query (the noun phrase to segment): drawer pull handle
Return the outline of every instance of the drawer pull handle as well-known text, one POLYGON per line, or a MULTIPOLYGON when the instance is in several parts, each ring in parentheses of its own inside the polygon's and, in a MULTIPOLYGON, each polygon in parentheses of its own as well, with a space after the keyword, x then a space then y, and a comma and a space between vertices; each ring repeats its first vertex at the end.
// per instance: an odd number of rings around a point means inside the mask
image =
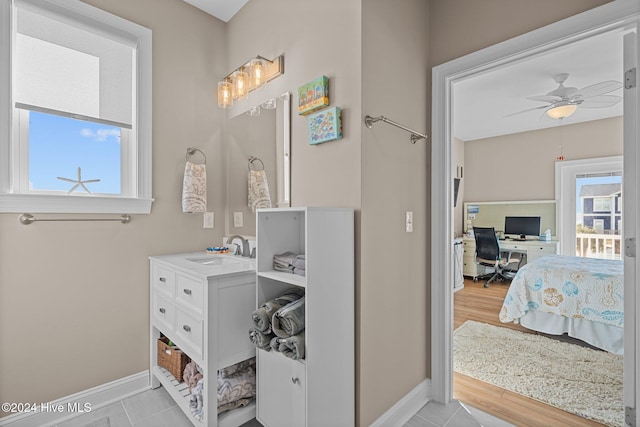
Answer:
POLYGON ((292 377, 291 380, 293 384, 295 384, 299 383, 299 379, 296 377, 292 377))
POLYGON ((161 277, 160 276, 159 281, 164 283, 166 282, 166 278, 165 277, 161 277))
POLYGON ((183 329, 187 332, 191 332, 191 327, 188 325, 183 325, 183 329))
POLYGON ((166 313, 166 309, 164 308, 159 308, 160 313, 164 314, 166 313))
POLYGON ((183 289, 183 292, 188 295, 191 295, 192 293, 193 292, 189 289, 183 289))

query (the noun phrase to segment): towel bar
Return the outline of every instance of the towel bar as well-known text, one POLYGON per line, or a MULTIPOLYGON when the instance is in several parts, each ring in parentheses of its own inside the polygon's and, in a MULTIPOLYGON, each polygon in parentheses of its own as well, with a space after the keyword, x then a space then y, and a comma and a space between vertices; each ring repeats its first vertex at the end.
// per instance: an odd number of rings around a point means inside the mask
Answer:
POLYGON ((27 225, 31 224, 37 221, 48 221, 52 222, 61 221, 119 221, 125 224, 129 223, 131 220, 131 216, 127 214, 121 215, 122 216, 119 218, 64 218, 42 219, 38 219, 30 214, 27 213, 20 215, 19 219, 22 224, 27 225))

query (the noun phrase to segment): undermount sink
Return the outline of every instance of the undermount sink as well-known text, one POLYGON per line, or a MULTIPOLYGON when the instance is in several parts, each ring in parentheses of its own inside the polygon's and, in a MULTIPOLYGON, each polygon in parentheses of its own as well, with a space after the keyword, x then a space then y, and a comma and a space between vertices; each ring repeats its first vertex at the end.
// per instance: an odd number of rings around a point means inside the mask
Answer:
POLYGON ((203 257, 191 258, 187 258, 187 260, 193 262, 203 265, 230 265, 237 264, 243 261, 240 259, 232 258, 228 256, 212 255, 211 256, 203 257))

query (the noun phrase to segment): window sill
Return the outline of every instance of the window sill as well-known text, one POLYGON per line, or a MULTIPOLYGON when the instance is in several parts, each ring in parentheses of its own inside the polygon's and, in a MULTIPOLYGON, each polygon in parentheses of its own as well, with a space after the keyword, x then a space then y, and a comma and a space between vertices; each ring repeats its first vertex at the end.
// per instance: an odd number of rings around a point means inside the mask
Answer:
POLYGON ((70 214, 79 213, 122 214, 150 214, 153 199, 105 197, 59 196, 15 194, 0 194, 0 212, 5 213, 66 213, 70 214))

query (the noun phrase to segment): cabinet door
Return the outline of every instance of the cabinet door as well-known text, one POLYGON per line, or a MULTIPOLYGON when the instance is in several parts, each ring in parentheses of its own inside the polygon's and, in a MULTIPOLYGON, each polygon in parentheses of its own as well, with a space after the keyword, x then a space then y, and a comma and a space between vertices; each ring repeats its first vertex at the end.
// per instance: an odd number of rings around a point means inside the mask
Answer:
POLYGON ((265 427, 306 427, 306 399, 305 395, 306 385, 306 374, 304 364, 287 358, 280 353, 258 350, 257 385, 257 418, 265 427))

